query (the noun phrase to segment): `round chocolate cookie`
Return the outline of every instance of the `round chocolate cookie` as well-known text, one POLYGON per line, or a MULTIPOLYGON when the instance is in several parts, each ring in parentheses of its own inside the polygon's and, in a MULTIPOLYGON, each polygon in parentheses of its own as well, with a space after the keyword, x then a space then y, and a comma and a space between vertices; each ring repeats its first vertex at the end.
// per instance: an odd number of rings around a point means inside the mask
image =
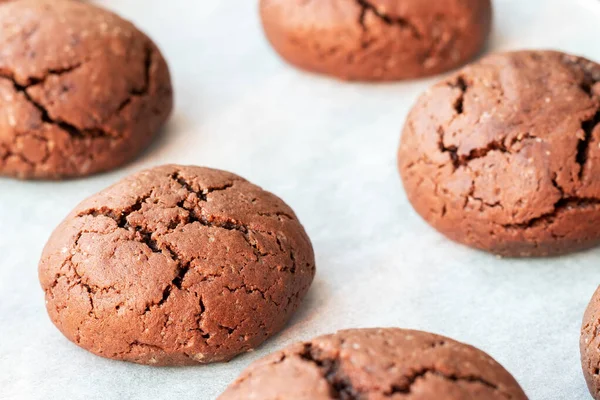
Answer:
POLYGON ((285 60, 302 69, 334 76, 342 79, 372 81, 397 80, 422 77, 447 71, 467 62, 483 48, 491 29, 492 9, 491 0, 339 0, 317 1, 293 0, 260 0, 260 10, 264 30, 273 47, 285 60))
POLYGON ((581 360, 583 372, 587 385, 592 396, 595 400, 600 400, 600 286, 594 294, 584 314, 581 332, 580 343, 581 360))
POLYGON ((600 65, 579 57, 551 51, 522 51, 488 56, 480 62, 469 66, 436 85, 422 95, 408 116, 402 136, 399 152, 399 168, 409 200, 420 215, 435 228, 455 241, 504 256, 541 256, 561 254, 594 246, 600 242, 600 86, 600 65))
POLYGON ((519 385, 505 369, 485 353, 473 347, 438 335, 417 331, 390 328, 386 329, 360 329, 341 331, 336 334, 319 337, 308 342, 295 344, 254 363, 220 396, 218 400, 249 399, 273 400, 286 399, 326 400, 333 399, 387 399, 452 400, 527 399, 519 385))
POLYGON ((173 101, 169 70, 157 46, 133 25, 114 14, 85 2, 62 0, 21 0, 2 4, 0 8, 0 122, 0 175, 22 178, 53 179, 82 176, 111 169, 128 162, 144 149, 171 112, 173 101))
POLYGON ((46 295, 47 309, 51 319, 67 338, 97 355, 144 364, 179 365, 224 361, 256 347, 283 328, 306 294, 315 274, 315 259, 310 241, 293 211, 276 196, 231 173, 200 167, 168 165, 137 173, 82 202, 55 230, 44 249, 39 267, 40 281, 46 295))

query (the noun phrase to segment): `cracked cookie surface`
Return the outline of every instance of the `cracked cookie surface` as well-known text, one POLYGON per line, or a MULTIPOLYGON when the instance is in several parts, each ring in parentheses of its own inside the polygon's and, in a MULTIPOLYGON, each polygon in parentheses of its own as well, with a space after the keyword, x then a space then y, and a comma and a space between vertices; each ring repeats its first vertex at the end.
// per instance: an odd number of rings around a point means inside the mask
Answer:
POLYGON ((110 12, 86 3, 67 0, 21 0, 0 5, 0 175, 29 179, 56 179, 83 176, 115 168, 129 161, 145 148, 171 112, 173 100, 171 82, 167 65, 156 45, 133 25, 110 12))
POLYGON ((379 81, 416 78, 441 73, 463 64, 475 56, 483 47, 491 30, 492 8, 490 0, 452 0, 446 1, 428 0, 260 0, 260 11, 264 30, 269 41, 282 58, 299 68, 348 80, 379 81))
POLYGON ((600 400, 600 286, 594 294, 585 312, 582 323, 580 342, 580 348, 582 367, 583 372, 587 385, 592 396, 596 400, 600 400))
POLYGON ((255 362, 220 396, 218 400, 241 399, 257 399, 268 400, 291 399, 321 400, 340 399, 344 400, 415 399, 423 400, 504 399, 523 400, 527 398, 515 380, 504 368, 485 353, 471 346, 440 336, 424 332, 392 328, 380 329, 358 329, 341 331, 335 334, 322 336, 307 342, 295 344, 255 362))
POLYGON ((315 262, 311 243, 295 214, 282 200, 241 178, 228 172, 199 167, 167 165, 133 175, 82 202, 56 229, 46 245, 39 265, 40 281, 46 295, 47 309, 51 319, 68 339, 99 356, 145 364, 180 365, 225 361, 243 352, 251 350, 282 329, 307 292, 315 273, 315 262))
POLYGON ((600 65, 579 57, 552 51, 521 51, 492 55, 464 69, 433 87, 420 97, 408 116, 402 135, 398 158, 400 171, 409 200, 420 215, 439 231, 457 242, 505 256, 541 256, 562 254, 591 247, 600 243, 600 76, 600 65))

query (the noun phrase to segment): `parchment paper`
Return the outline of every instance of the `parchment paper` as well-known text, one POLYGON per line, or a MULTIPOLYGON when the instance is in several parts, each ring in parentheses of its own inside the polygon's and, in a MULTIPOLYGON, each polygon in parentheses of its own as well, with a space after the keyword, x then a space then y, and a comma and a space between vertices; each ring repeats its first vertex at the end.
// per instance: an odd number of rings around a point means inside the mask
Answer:
MULTIPOLYGON (((407 203, 396 168, 395 153, 405 115, 420 92, 439 78, 396 84, 349 84, 296 71, 279 61, 262 36, 255 0, 108 0, 100 2, 135 22, 159 43, 171 66, 176 92, 176 111, 161 136, 145 154, 122 170, 85 179, 57 183, 21 182, 0 178, 0 399, 214 399, 251 361, 294 341, 349 327, 396 326, 429 330, 475 345, 489 353, 514 374, 532 399, 590 399, 580 369, 578 344, 580 323, 584 309, 600 280, 600 249, 560 258, 529 260, 504 260, 451 243, 424 223, 407 203), (169 162, 204 165, 234 171, 282 197, 295 209, 313 241, 317 257, 318 274, 305 303, 286 330, 255 351, 229 363, 185 368, 153 368, 101 359, 69 343, 49 321, 37 277, 38 257, 51 231, 78 202, 135 170, 169 162)), ((600 2, 593 0, 496 0, 495 30, 490 51, 533 47, 561 49, 600 60, 600 2)))

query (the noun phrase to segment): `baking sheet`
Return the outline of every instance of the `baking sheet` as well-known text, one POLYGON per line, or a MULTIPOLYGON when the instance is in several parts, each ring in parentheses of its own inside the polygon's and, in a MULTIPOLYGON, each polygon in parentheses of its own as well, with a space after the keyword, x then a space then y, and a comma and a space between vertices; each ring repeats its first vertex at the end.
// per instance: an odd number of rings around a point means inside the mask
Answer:
MULTIPOLYGON (((0 399, 214 399, 251 361, 292 342, 349 327, 397 326, 433 331, 477 346, 491 354, 515 375, 531 399, 590 399, 580 369, 578 344, 580 321, 586 305, 600 279, 600 249, 560 258, 531 260, 504 260, 451 243, 426 225, 412 210, 406 199, 395 167, 395 152, 405 115, 419 93, 437 78, 399 84, 350 84, 299 72, 283 64, 271 51, 261 33, 255 0, 106 0, 100 2, 132 20, 156 40, 170 62, 176 90, 176 111, 161 136, 143 156, 122 170, 85 179, 59 183, 19 182, 0 178, 0 399), (306 301, 286 330, 258 349, 229 363, 185 368, 152 368, 107 360, 91 355, 68 342, 49 321, 37 277, 37 259, 50 232, 79 201, 135 170, 169 162, 204 165, 234 171, 282 197, 295 209, 314 243, 319 271, 306 301)), ((534 47, 561 49, 600 60, 600 3, 595 0, 496 0, 495 32, 489 49, 501 50, 534 47)))

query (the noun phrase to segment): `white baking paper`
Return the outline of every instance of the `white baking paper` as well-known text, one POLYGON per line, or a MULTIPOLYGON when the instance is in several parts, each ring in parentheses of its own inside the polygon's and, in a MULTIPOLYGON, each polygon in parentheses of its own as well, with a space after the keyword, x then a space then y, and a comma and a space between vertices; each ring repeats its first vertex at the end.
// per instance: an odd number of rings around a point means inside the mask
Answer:
MULTIPOLYGON (((396 149, 404 118, 417 96, 438 78, 397 84, 349 84, 297 71, 278 60, 261 33, 256 0, 107 0, 100 2, 132 20, 158 42, 170 64, 176 91, 176 112, 158 140, 137 161, 116 172, 68 182, 23 182, 0 178, 0 399, 214 399, 250 362, 288 344, 342 328, 388 326, 415 328, 443 334, 486 350, 514 374, 531 399, 589 400, 580 366, 578 345, 581 316, 600 279, 600 249, 559 258, 526 260, 505 260, 449 242, 424 223, 407 203, 396 168, 396 149), (317 256, 318 273, 307 299, 286 330, 255 351, 228 363, 184 368, 154 368, 101 359, 69 343, 49 321, 37 277, 38 257, 51 231, 78 202, 124 176, 143 168, 170 162, 203 165, 234 171, 280 196, 294 208, 311 237, 317 256)), ((593 0, 496 0, 495 31, 488 51, 524 48, 555 48, 600 60, 600 2, 593 0)))

